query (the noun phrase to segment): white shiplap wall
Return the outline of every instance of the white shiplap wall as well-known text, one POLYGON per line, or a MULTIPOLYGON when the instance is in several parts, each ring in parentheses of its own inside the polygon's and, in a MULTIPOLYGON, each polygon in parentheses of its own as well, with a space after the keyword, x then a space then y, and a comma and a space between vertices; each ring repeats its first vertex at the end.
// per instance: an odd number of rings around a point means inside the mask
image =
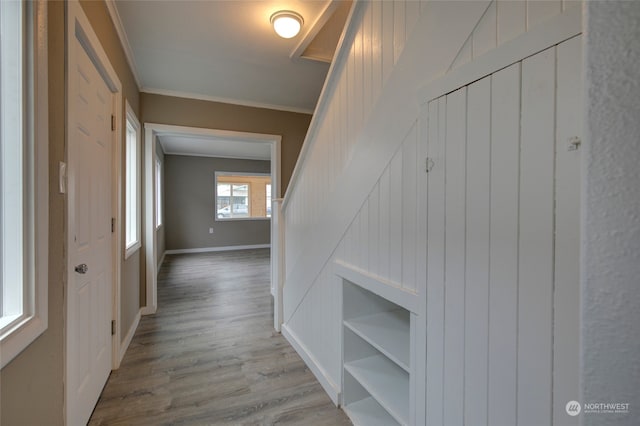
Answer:
POLYGON ((499 0, 492 2, 472 33, 471 33, 455 59, 448 70, 452 70, 472 61, 487 52, 546 22, 550 19, 574 7, 580 7, 582 1, 570 0, 528 0, 524 1, 512 0, 499 0))
POLYGON ((581 93, 581 40, 576 37, 430 102, 423 118, 428 121, 427 155, 436 161, 428 183, 427 332, 427 424, 463 425, 473 419, 473 425, 530 425, 578 424, 564 412, 565 404, 578 396, 578 313, 579 193, 579 150, 569 152, 567 140, 581 135, 580 105, 581 93))
MULTIPOLYGON (((509 288, 497 292, 493 287, 509 283, 508 269, 488 278, 493 262, 513 260, 519 248, 496 244, 500 232, 508 232, 512 214, 505 210, 502 218, 490 204, 521 190, 512 180, 513 164, 501 164, 495 150, 485 150, 488 144, 501 144, 482 132, 491 108, 467 106, 468 101, 495 94, 488 78, 451 95, 450 103, 442 99, 430 103, 420 118, 414 93, 425 83, 482 55, 537 25, 533 6, 526 2, 360 2, 354 15, 353 34, 345 36, 344 55, 335 63, 283 206, 286 230, 285 325, 308 351, 334 393, 340 393, 341 281, 334 275, 333 264, 336 259, 424 299, 418 306, 426 305, 425 291, 435 305, 419 313, 442 323, 442 329, 429 329, 432 347, 440 348, 427 365, 427 412, 434 416, 446 414, 453 425, 478 408, 480 414, 507 415, 497 409, 500 399, 480 400, 482 386, 509 400, 514 398, 508 376, 499 376, 486 383, 486 372, 478 366, 510 361, 494 354, 509 345, 514 333, 487 338, 490 325, 482 322, 492 303, 505 308, 490 312, 504 319, 528 313, 516 311, 518 300, 509 288), (433 132, 455 138, 447 147, 446 168, 437 163, 433 173, 447 169, 447 188, 437 185, 437 178, 423 172, 428 140, 433 132), (407 56, 426 55, 421 78, 408 79, 403 101, 416 107, 380 115, 381 105, 395 100, 397 78, 412 63, 407 56), (439 115, 439 126, 428 124, 433 110, 453 108, 463 115, 439 115), (522 23, 507 18, 510 8, 526 10, 522 23), (470 395, 459 414, 444 401, 460 401, 463 395, 470 395), (427 286, 427 278, 436 284, 446 276, 452 287, 427 286), (448 33, 448 37, 426 37, 429 28, 448 33), (381 119, 391 127, 399 122, 390 137, 382 131, 381 119), (442 263, 443 268, 427 268, 427 262, 442 263), (435 227, 436 222, 447 215, 445 227, 435 227), (481 197, 492 184, 493 198, 481 197), (465 352, 464 347, 477 349, 478 356, 465 352), (373 173, 367 168, 366 158, 371 158, 373 173), (383 162, 377 161, 382 151, 388 153, 383 162), (459 305, 455 300, 470 300, 474 303, 459 305), (449 371, 451 380, 445 381, 442 371, 449 371), (494 169, 485 167, 488 161, 495 165, 494 169), (361 174, 362 182, 352 184, 361 174), (466 140, 468 133, 478 138, 466 140), (461 119, 470 127, 459 126, 461 119), (454 173, 462 167, 464 175, 454 173), (430 207, 427 221, 427 197, 430 207), (427 224, 430 228, 427 248, 427 224)), ((570 340, 574 325, 569 314, 565 323, 557 317, 554 330, 570 340)), ((554 362, 561 362, 573 374, 569 359, 574 353, 569 343, 554 362)), ((571 290, 556 291, 554 303, 571 303, 571 290)), ((568 397, 574 389, 557 381, 553 391, 568 397)), ((546 5, 559 13, 575 2, 556 2, 546 5)), ((498 319, 492 322, 518 333, 515 323, 498 319)), ((519 112, 503 106, 505 117, 519 112)), ((557 194, 570 192, 567 186, 556 188, 557 194)), ((501 424, 497 416, 488 424, 501 424)), ((567 261, 577 261, 564 252, 567 261)), ((550 294, 532 294, 543 299, 550 294)), ((565 184, 576 181, 572 174, 565 184)), ((491 78, 509 78, 503 74, 491 78)))

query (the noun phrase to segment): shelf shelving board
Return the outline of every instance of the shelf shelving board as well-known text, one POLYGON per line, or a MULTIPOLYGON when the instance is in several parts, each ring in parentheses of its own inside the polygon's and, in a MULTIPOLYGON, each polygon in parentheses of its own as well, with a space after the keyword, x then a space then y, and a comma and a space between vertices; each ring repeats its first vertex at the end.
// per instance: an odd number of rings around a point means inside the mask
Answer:
POLYGON ((346 326, 366 341, 391 359, 408 373, 410 372, 410 329, 408 312, 404 310, 398 309, 355 318, 343 321, 346 326))
POLYGON ((378 402, 381 406, 399 422, 404 425, 408 424, 409 420, 409 376, 406 372, 393 362, 383 355, 375 355, 369 357, 346 363, 344 367, 378 402))
POLYGON ((347 405, 344 409, 347 414, 354 425, 359 426, 395 426, 400 424, 393 418, 389 415, 385 409, 381 406, 372 397, 368 397, 364 399, 347 405))

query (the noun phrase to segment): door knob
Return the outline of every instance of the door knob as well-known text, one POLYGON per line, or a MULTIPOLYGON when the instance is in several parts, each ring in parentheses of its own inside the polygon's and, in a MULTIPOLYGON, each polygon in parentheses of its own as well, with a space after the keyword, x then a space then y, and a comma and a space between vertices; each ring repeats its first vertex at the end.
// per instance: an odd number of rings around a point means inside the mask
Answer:
POLYGON ((77 273, 84 274, 88 271, 88 266, 85 264, 80 264, 75 267, 75 270, 77 273))

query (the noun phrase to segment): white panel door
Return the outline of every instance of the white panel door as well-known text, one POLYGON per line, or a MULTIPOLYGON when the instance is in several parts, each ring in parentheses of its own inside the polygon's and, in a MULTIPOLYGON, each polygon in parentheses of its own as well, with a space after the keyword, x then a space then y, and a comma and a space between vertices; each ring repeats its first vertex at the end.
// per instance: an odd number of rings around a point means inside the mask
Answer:
POLYGON ((68 155, 69 163, 69 252, 70 268, 68 277, 67 346, 67 424, 72 425, 86 424, 111 370, 112 343, 110 329, 112 306, 112 280, 111 187, 112 151, 111 117, 113 105, 112 94, 84 49, 75 37, 70 48, 74 50, 69 73, 70 94, 69 103, 70 122, 68 155))

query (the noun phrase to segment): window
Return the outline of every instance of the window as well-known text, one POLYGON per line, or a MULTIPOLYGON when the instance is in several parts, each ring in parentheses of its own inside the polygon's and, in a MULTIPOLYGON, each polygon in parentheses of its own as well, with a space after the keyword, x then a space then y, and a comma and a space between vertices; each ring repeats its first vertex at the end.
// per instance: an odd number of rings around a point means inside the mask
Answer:
POLYGON ((216 188, 215 192, 216 198, 216 220, 245 219, 264 219, 270 217, 270 196, 267 196, 270 192, 271 179, 269 175, 263 174, 239 173, 224 173, 220 172, 216 174, 216 188))
POLYGON ((46 2, 14 2, 0 1, 0 187, 0 233, 2 243, 0 247, 0 368, 5 366, 47 328, 48 224, 48 160, 46 14, 46 2), (36 33, 36 28, 45 30, 36 33))
POLYGON ((126 141, 125 164, 125 258, 127 258, 141 247, 141 210, 140 183, 141 179, 140 174, 140 124, 127 101, 126 108, 126 141))
POLYGON ((266 215, 267 217, 271 217, 271 203, 272 199, 271 192, 271 184, 269 183, 270 184, 266 184, 266 215))
POLYGON ((162 193, 163 189, 162 180, 162 172, 163 174, 162 165, 163 163, 159 157, 156 157, 155 167, 156 165, 155 174, 155 189, 156 193, 155 206, 155 210, 156 230, 162 225, 162 193))

